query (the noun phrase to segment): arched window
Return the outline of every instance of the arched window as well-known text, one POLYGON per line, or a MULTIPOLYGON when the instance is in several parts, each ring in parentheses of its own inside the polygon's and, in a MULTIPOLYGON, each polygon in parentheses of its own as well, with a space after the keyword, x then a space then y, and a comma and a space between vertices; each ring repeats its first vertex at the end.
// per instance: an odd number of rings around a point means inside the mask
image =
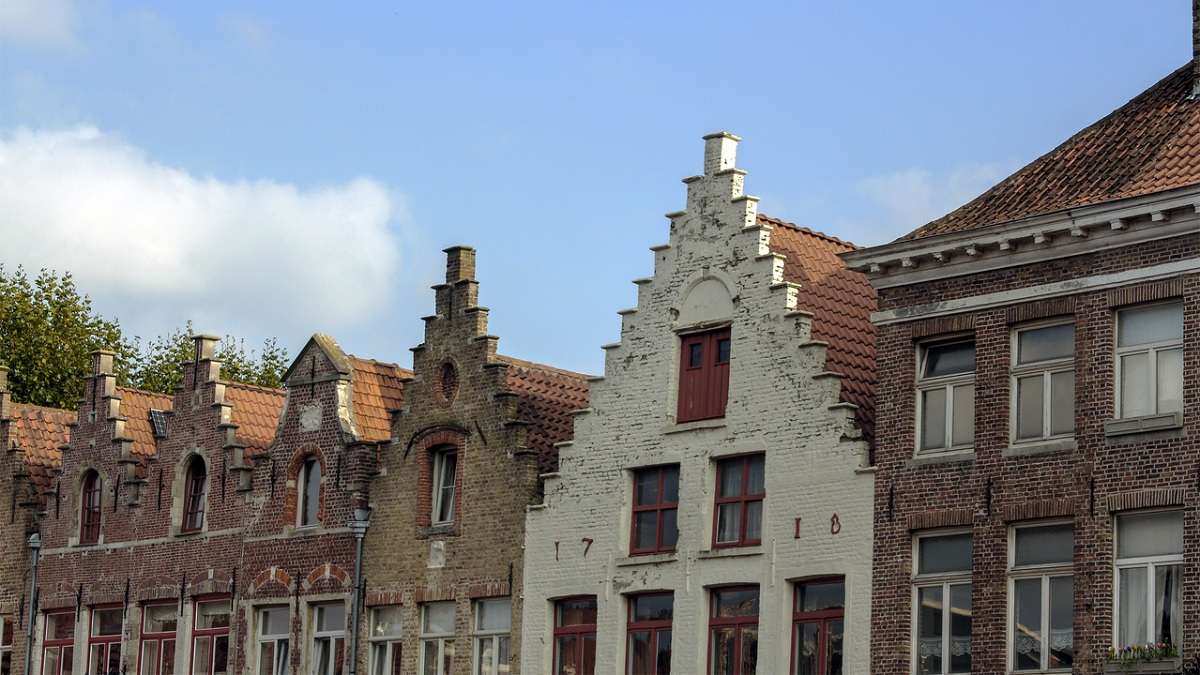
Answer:
POLYGON ((94 470, 89 470, 82 481, 81 502, 80 543, 85 544, 92 544, 98 541, 101 527, 102 493, 101 481, 98 473, 94 470))
POLYGON ((199 531, 203 528, 207 485, 207 474, 204 462, 199 456, 192 458, 188 466, 185 485, 185 495, 183 507, 182 531, 187 532, 199 531))
POLYGON ((321 466, 317 458, 307 457, 302 465, 297 484, 299 502, 297 511, 298 517, 298 526, 303 527, 314 526, 318 524, 318 517, 320 498, 321 466))

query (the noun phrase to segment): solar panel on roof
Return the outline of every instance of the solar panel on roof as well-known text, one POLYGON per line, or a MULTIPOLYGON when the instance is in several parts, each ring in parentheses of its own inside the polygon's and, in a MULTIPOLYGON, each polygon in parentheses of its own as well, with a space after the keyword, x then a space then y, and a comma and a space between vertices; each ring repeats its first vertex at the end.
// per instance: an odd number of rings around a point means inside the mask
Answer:
POLYGON ((155 437, 160 439, 167 438, 167 416, 165 411, 151 409, 149 412, 150 421, 153 428, 153 433, 155 437))

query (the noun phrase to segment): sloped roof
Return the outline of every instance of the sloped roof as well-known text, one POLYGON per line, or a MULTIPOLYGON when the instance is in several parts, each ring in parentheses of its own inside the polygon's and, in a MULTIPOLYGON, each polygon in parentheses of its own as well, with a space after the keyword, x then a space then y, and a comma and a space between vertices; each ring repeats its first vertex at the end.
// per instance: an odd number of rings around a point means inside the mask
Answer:
POLYGON ((24 452, 24 459, 33 480, 41 491, 51 487, 53 471, 62 465, 62 456, 60 447, 69 441, 69 425, 76 421, 78 415, 74 411, 17 403, 12 403, 11 408, 10 442, 14 442, 24 452))
POLYGON ((116 387, 117 393, 121 398, 121 416, 126 418, 125 431, 128 437, 133 441, 131 450, 133 454, 145 457, 152 457, 157 453, 156 441, 149 415, 150 409, 168 411, 173 408, 173 396, 169 395, 126 387, 116 387))
POLYGON ((264 452, 273 441, 286 396, 285 390, 262 387, 240 383, 227 382, 225 392, 226 399, 231 405, 231 421, 238 425, 237 438, 238 442, 245 446, 249 454, 258 454, 264 452))
POLYGON ((1083 130, 958 209, 907 234, 900 241, 964 231, 1073 208, 1146 195, 1200 183, 1200 99, 1192 98, 1193 67, 1190 62, 1102 119, 1083 130))
POLYGON ((573 438, 574 418, 570 411, 586 408, 589 400, 588 376, 578 373, 497 354, 498 360, 509 365, 507 372, 507 386, 518 395, 518 418, 529 423, 527 442, 530 448, 538 453, 539 466, 542 472, 556 471, 558 464, 558 451, 554 444, 573 438))
POLYGON ((841 400, 858 406, 856 416, 866 438, 873 440, 875 373, 875 330, 869 316, 876 307, 876 293, 864 274, 848 269, 838 254, 856 249, 854 244, 759 213, 758 222, 773 226, 770 241, 771 250, 786 257, 784 279, 800 286, 797 308, 814 314, 812 339, 828 343, 826 369, 843 375, 841 400))
POLYGON ((391 411, 398 410, 403 405, 402 381, 412 375, 411 371, 402 368, 396 364, 364 359, 351 356, 353 398, 352 402, 359 441, 385 441, 391 438, 391 411))

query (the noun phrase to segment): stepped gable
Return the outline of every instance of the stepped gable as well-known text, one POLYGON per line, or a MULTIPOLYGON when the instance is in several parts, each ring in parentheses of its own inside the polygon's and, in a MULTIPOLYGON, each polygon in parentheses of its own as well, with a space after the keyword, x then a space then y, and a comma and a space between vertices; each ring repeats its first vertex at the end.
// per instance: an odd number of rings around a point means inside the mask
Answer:
POLYGON ((11 408, 10 440, 23 452, 24 461, 40 493, 51 488, 55 471, 62 466, 62 454, 61 447, 69 442, 69 426, 74 424, 77 418, 75 411, 52 408, 28 404, 14 403, 11 408))
POLYGON ((1200 98, 1193 95, 1195 77, 1192 63, 1183 66, 1101 120, 1083 130, 958 209, 900 238, 909 240, 982 228, 1023 218, 1160 192, 1200 183, 1200 98))
POLYGON ((227 381, 225 388, 225 400, 231 404, 231 423, 238 425, 236 437, 238 442, 245 446, 247 454, 252 456, 265 452, 273 441, 287 393, 283 390, 227 381))
POLYGON ((876 307, 876 293, 864 274, 848 269, 838 254, 857 249, 854 244, 763 214, 757 214, 757 222, 774 227, 770 239, 770 250, 786 257, 784 276, 786 281, 800 285, 796 308, 814 314, 812 340, 828 342, 826 370, 843 375, 841 400, 857 406, 856 417, 868 441, 873 440, 875 385, 875 329, 869 317, 876 307))
POLYGON ((154 457, 157 453, 156 439, 150 417, 150 410, 169 411, 173 409, 173 396, 127 387, 117 386, 116 391, 121 400, 120 408, 121 416, 125 418, 125 433, 132 440, 131 453, 143 457, 154 457))
POLYGON ((404 380, 412 377, 412 372, 392 363, 387 363, 350 356, 353 394, 352 401, 358 440, 369 441, 388 441, 391 437, 392 411, 399 410, 403 404, 402 385, 404 380))
POLYGON ((578 373, 497 354, 495 359, 507 365, 507 387, 518 395, 517 418, 529 423, 527 446, 538 453, 539 470, 544 473, 557 471, 558 455, 555 444, 573 438, 574 417, 572 411, 587 407, 589 398, 588 376, 578 373))

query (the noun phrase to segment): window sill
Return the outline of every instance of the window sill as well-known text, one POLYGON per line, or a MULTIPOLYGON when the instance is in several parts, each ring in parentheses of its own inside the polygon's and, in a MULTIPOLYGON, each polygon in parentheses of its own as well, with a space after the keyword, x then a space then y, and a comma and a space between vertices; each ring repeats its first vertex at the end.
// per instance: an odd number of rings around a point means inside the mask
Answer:
POLYGON ((1182 428, 1183 424, 1182 414, 1177 412, 1163 414, 1149 415, 1137 417, 1109 420, 1105 422, 1104 430, 1106 437, 1112 437, 1171 430, 1182 428))
POLYGON ((698 551, 697 556, 700 559, 708 559, 731 558, 757 556, 763 554, 763 549, 761 545, 754 545, 750 546, 736 546, 703 550, 698 551))
POLYGON ((666 425, 663 429, 662 434, 670 434, 686 432, 695 430, 721 428, 726 426, 725 418, 717 418, 691 421, 666 425))
POLYGON ((622 558, 618 558, 615 562, 616 566, 621 567, 645 565, 652 565, 676 562, 678 558, 677 552, 668 552, 666 553, 647 554, 633 555, 622 558))
POLYGON ((1106 662, 1103 668, 1105 674, 1129 673, 1145 675, 1169 675, 1178 672, 1182 665, 1182 659, 1177 657, 1164 659, 1141 661, 1132 663, 1106 662))
POLYGON ((973 463, 975 459, 975 453, 973 448, 968 449, 920 455, 915 456, 906 462, 906 467, 910 468, 941 464, 960 463, 973 463))
POLYGON ((1043 455, 1064 452, 1074 452, 1077 448, 1076 440, 1072 438, 1056 439, 1011 446, 1002 451, 1002 457, 1010 458, 1043 455))
POLYGON ((423 539, 438 536, 455 536, 459 535, 457 523, 452 522, 436 524, 418 529, 417 537, 423 539))

